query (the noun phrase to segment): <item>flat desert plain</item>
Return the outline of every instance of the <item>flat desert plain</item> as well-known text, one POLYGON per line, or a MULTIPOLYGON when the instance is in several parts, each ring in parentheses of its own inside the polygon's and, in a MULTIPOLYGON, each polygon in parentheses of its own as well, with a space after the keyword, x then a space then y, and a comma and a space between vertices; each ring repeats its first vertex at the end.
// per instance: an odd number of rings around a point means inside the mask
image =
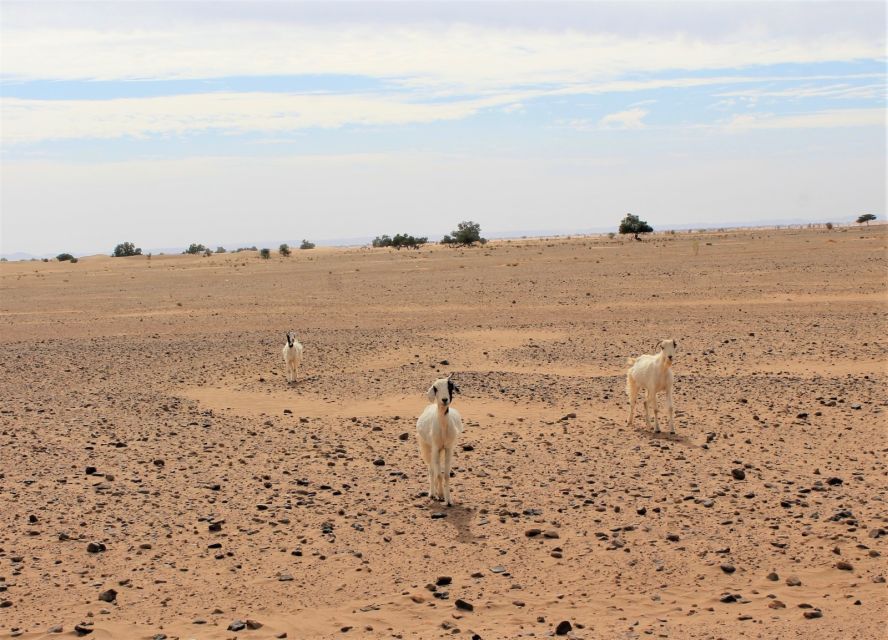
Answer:
POLYGON ((888 536, 886 394, 886 226, 659 235, 640 242, 602 237, 499 241, 471 249, 317 249, 262 261, 255 253, 82 259, 78 264, 30 262, 0 264, 2 352, 0 426, 0 636, 38 638, 87 634, 92 638, 525 638, 563 634, 576 638, 877 638, 885 634, 888 536), (455 401, 466 425, 455 455, 451 509, 429 501, 414 428, 431 382, 451 372, 462 391, 455 401), (640 414, 627 428, 626 361, 676 338, 675 381, 676 435, 653 434, 640 414), (288 387, 281 352, 288 329, 295 329, 306 350, 298 381, 288 387))

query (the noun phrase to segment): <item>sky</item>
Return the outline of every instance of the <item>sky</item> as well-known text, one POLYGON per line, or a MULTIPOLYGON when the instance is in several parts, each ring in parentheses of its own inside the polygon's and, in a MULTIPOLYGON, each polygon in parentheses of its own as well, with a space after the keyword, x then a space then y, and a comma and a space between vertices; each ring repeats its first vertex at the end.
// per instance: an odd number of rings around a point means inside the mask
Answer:
POLYGON ((884 217, 886 205, 886 4, 882 2, 386 2, 61 2, 0 0, 0 254, 106 253, 125 240, 144 248, 290 243, 304 239, 325 242, 404 232, 438 239, 462 220, 475 220, 491 235, 614 229, 626 212, 635 213, 658 229, 781 221, 848 221, 867 211, 884 217))

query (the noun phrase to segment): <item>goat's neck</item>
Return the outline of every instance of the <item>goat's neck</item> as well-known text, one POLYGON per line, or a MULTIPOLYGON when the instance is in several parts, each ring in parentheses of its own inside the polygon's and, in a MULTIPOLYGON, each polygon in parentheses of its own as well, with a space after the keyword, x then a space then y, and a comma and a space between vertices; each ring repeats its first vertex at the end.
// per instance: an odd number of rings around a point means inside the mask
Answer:
POLYGON ((440 403, 437 406, 437 417, 441 431, 442 435, 445 436, 447 435, 449 420, 448 415, 449 411, 449 407, 443 407, 440 403))

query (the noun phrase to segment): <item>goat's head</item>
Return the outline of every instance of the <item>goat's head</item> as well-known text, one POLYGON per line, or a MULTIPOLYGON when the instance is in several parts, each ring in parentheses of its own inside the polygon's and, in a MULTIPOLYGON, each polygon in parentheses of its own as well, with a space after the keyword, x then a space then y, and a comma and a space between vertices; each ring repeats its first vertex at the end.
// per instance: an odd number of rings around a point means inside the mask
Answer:
POLYGON ((294 345, 295 338, 295 334, 291 331, 290 331, 286 333, 287 345, 292 348, 294 345))
POLYGON ((446 378, 440 378, 429 388, 427 394, 430 403, 437 403, 439 407, 446 409, 452 403, 453 395, 459 391, 459 389, 452 380, 450 376, 446 378))
POLYGON ((677 347, 677 342, 673 339, 667 339, 669 340, 664 340, 659 343, 659 348, 667 357, 669 362, 671 363, 675 354, 677 347))

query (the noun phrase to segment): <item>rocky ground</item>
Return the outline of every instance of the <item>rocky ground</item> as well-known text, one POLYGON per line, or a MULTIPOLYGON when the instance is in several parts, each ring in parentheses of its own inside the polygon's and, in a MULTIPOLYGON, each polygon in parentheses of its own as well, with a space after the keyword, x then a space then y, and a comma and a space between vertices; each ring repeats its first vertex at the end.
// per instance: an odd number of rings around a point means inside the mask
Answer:
POLYGON ((886 435, 886 227, 840 230, 773 230, 657 236, 644 242, 590 238, 497 242, 467 250, 313 250, 263 262, 255 253, 82 259, 78 264, 29 262, 0 264, 0 636, 122 638, 516 638, 561 635, 577 638, 874 638, 883 633, 888 613, 886 435), (431 381, 452 371, 463 393, 455 398, 467 426, 455 457, 452 509, 429 501, 413 431, 431 381), (651 433, 640 415, 626 428, 625 358, 649 352, 665 337, 676 338, 676 436, 651 433), (286 330, 294 328, 306 349, 299 381, 288 387, 280 354, 286 330))

